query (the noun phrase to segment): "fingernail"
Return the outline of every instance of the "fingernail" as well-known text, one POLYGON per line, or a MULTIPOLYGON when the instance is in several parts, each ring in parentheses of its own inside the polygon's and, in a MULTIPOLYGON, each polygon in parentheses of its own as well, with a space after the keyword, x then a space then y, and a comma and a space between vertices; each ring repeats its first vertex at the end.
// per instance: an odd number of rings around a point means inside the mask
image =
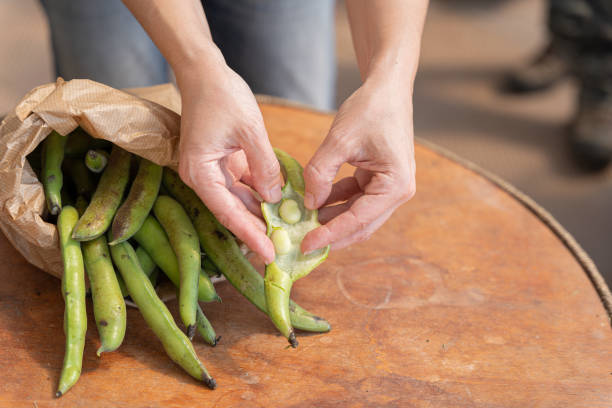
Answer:
POLYGON ((312 193, 308 192, 306 192, 304 198, 304 205, 309 209, 313 209, 314 205, 314 197, 312 193))

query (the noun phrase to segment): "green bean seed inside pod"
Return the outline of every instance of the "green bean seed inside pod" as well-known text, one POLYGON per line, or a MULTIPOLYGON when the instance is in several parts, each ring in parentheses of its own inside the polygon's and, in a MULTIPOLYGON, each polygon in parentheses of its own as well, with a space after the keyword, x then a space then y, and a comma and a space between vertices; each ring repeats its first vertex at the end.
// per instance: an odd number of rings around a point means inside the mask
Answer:
POLYGON ((294 224, 301 220, 302 214, 298 204, 295 200, 291 199, 284 199, 281 204, 278 211, 280 216, 283 221, 289 224, 294 224))
POLYGON ((291 249, 291 241, 288 233, 283 229, 275 229, 271 235, 271 239, 273 243, 275 248, 275 252, 278 254, 284 254, 288 253, 291 249))

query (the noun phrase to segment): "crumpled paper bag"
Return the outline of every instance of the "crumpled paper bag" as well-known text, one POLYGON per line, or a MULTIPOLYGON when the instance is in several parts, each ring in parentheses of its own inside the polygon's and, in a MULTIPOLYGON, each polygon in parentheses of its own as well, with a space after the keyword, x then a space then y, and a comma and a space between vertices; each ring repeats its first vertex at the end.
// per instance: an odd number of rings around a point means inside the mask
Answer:
POLYGON ((180 97, 174 85, 168 84, 152 87, 121 91, 90 80, 77 79, 65 82, 60 78, 57 82, 40 86, 29 92, 9 115, 0 123, 0 228, 11 243, 30 263, 55 276, 61 277, 63 270, 56 226, 42 220, 45 201, 43 188, 25 157, 54 129, 64 136, 80 126, 94 138, 106 139, 133 153, 146 158, 160 165, 176 168, 178 164, 178 146, 180 123, 180 97))

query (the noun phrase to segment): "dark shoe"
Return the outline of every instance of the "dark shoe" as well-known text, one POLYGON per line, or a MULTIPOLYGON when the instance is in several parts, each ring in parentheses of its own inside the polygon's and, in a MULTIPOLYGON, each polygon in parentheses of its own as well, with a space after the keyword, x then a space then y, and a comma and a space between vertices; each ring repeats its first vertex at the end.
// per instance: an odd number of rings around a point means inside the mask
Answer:
POLYGON ((573 155, 579 164, 589 170, 596 171, 602 170, 609 165, 612 160, 612 94, 601 92, 583 91, 579 100, 578 112, 576 117, 570 128, 570 141, 573 155))
POLYGON ((561 46, 550 41, 549 45, 536 56, 526 65, 511 72, 506 75, 502 82, 502 90, 509 93, 526 93, 540 91, 550 88, 564 78, 568 76, 570 72, 568 63, 561 46))

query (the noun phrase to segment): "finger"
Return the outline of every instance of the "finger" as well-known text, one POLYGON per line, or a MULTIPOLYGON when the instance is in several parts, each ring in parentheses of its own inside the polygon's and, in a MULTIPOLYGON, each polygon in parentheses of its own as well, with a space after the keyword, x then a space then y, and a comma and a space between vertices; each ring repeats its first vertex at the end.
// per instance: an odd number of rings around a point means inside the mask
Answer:
POLYGON ((234 180, 238 180, 242 179, 245 174, 249 172, 248 165, 245 154, 243 150, 239 150, 225 157, 221 161, 221 167, 231 174, 234 180))
MULTIPOLYGON (((253 191, 247 186, 239 182, 235 182, 233 185, 229 187, 230 192, 239 198, 250 212, 257 217, 262 217, 261 206, 261 202, 253 195, 253 191)), ((265 223, 259 219, 261 222, 264 231, 266 230, 265 223)))
POLYGON ((355 201, 348 210, 342 213, 325 224, 308 233, 304 239, 301 246, 303 253, 308 253, 348 237, 359 231, 363 230, 370 224, 390 209, 395 209, 399 204, 399 200, 392 194, 366 194, 355 201))
POLYGON ((253 188, 254 182, 253 178, 247 165, 247 167, 246 169, 242 174, 240 180, 243 183, 247 185, 252 188, 253 188))
POLYGON ((343 151, 334 146, 334 143, 328 143, 324 142, 317 151, 305 168, 303 173, 305 182, 305 188, 304 203, 307 208, 312 209, 316 209, 322 206, 328 198, 332 190, 332 183, 341 165, 346 161, 343 151))
POLYGON ((248 168, 245 156, 243 151, 239 151, 225 157, 219 161, 220 168, 225 178, 225 184, 231 192, 243 202, 249 211, 257 217, 262 217, 261 210, 261 203, 258 197, 254 196, 255 192, 247 186, 239 181, 244 173, 248 171, 248 168))
POLYGON ((331 191, 324 205, 325 206, 348 200, 356 194, 362 191, 355 177, 346 177, 333 184, 331 191))
POLYGON ((346 202, 339 204, 331 206, 323 207, 319 209, 318 218, 320 223, 325 224, 342 213, 348 210, 351 206, 357 199, 364 194, 357 194, 352 197, 346 202))
POLYGON ((202 165, 192 176, 193 188, 220 223, 230 230, 252 250, 257 253, 268 263, 274 262, 274 250, 272 242, 261 229, 261 221, 246 209, 244 203, 231 193, 225 185, 225 177, 217 162, 209 162, 202 165))
POLYGON ((332 249, 335 250, 341 249, 358 242, 360 242, 368 240, 372 234, 382 226, 394 212, 395 208, 389 210, 384 213, 376 220, 369 225, 363 230, 355 233, 345 238, 335 242, 332 245, 332 249))
POLYGON ((249 167, 251 180, 254 188, 266 202, 277 202, 281 199, 280 166, 271 146, 265 129, 262 123, 254 129, 255 135, 246 138, 241 146, 245 153, 249 167))

